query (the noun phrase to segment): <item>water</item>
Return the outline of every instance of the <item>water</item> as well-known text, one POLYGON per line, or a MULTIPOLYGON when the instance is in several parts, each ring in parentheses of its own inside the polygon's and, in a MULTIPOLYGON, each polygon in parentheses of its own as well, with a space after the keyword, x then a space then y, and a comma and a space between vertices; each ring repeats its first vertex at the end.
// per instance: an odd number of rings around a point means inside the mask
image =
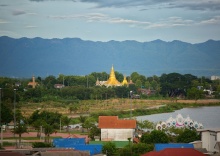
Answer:
POLYGON ((179 114, 180 114, 185 118, 188 116, 193 120, 203 124, 204 128, 220 128, 220 106, 215 106, 211 107, 206 107, 188 108, 184 108, 171 113, 169 113, 155 114, 153 115, 139 116, 135 118, 139 121, 148 120, 152 122, 156 122, 156 123, 160 121, 166 121, 171 115, 174 119, 179 114))

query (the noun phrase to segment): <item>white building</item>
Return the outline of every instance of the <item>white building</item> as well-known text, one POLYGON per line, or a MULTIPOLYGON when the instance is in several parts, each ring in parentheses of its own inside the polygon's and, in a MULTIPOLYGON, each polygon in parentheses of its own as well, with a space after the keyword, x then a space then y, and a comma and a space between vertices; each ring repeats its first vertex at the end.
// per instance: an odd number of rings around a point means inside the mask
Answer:
POLYGON ((213 76, 215 75, 211 76, 211 80, 215 80, 220 79, 220 76, 213 76))
POLYGON ((101 140, 104 141, 128 141, 128 138, 132 138, 130 139, 133 140, 134 134, 136 127, 136 120, 118 119, 118 117, 116 116, 99 116, 99 127, 101 130, 101 140))
POLYGON ((220 128, 216 128, 218 129, 199 129, 196 131, 201 133, 202 148, 206 148, 208 152, 219 152, 220 134, 220 128))

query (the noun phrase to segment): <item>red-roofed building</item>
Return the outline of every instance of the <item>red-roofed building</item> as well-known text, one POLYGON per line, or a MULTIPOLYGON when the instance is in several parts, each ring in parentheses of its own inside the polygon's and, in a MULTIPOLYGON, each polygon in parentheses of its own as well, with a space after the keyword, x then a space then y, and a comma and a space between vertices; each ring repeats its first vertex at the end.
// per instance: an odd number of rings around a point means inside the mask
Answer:
POLYGON ((204 156, 206 155, 194 149, 190 148, 167 148, 165 149, 164 149, 158 152, 152 151, 144 154, 141 156, 204 156))
POLYGON ((128 138, 132 138, 130 139, 133 140, 134 133, 136 128, 136 120, 126 119, 118 119, 118 117, 116 116, 99 116, 99 127, 101 130, 101 140, 104 141, 106 140, 111 141, 128 141, 128 138))

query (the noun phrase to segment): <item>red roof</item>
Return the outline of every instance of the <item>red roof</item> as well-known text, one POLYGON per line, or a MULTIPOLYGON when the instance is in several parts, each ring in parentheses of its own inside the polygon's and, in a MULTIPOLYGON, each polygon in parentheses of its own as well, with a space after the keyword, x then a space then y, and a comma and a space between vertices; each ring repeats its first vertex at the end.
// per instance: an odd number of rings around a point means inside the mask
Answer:
POLYGON ((206 155, 194 149, 190 148, 167 148, 158 152, 156 152, 154 151, 143 154, 142 156, 204 156, 206 155))
POLYGON ((116 116, 99 116, 99 128, 105 128, 120 129, 132 129, 136 128, 136 120, 124 119, 118 119, 118 117, 116 116))

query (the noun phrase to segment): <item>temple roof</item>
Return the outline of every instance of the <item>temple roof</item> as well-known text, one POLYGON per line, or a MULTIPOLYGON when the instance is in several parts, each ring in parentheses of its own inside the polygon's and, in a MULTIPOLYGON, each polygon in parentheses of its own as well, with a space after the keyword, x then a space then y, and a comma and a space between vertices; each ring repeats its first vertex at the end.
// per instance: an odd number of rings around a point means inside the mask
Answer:
POLYGON ((124 74, 124 78, 122 84, 123 85, 128 85, 128 83, 125 75, 124 74))
POLYGON ((121 86, 121 84, 116 78, 113 65, 112 66, 110 73, 110 76, 108 80, 106 81, 104 85, 107 86, 121 86))

